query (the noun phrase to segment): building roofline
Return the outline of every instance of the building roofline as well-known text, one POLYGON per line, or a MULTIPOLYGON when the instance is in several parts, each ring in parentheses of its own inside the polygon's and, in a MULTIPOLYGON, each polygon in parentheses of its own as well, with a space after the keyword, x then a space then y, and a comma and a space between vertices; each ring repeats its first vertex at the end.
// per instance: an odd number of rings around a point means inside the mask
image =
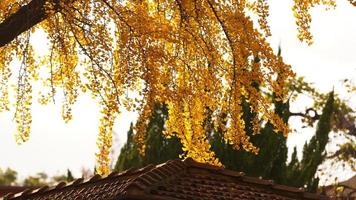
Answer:
MULTIPOLYGON (((295 197, 307 199, 329 199, 325 196, 307 192, 303 188, 299 188, 276 184, 271 180, 266 180, 261 178, 246 176, 243 172, 239 172, 207 164, 197 162, 190 158, 183 160, 170 160, 164 163, 157 165, 149 165, 143 168, 135 170, 133 168, 120 173, 114 172, 105 177, 101 177, 100 175, 95 175, 85 181, 83 178, 77 179, 69 183, 61 182, 54 186, 44 186, 35 190, 31 189, 28 189, 20 193, 14 194, 10 193, 4 197, 5 200, 26 198, 24 197, 50 192, 57 190, 63 190, 67 188, 80 187, 86 184, 92 184, 106 180, 112 179, 133 177, 127 185, 125 185, 124 193, 120 194, 118 198, 121 199, 138 199, 147 197, 144 192, 163 181, 175 178, 186 172, 190 169, 199 169, 206 170, 212 173, 232 178, 247 184, 254 184, 277 192, 287 196, 289 194, 295 197), (142 194, 137 195, 137 191, 141 191, 142 194)), ((163 200, 157 196, 156 200, 163 200)), ((152 196, 150 196, 151 200, 152 196)))

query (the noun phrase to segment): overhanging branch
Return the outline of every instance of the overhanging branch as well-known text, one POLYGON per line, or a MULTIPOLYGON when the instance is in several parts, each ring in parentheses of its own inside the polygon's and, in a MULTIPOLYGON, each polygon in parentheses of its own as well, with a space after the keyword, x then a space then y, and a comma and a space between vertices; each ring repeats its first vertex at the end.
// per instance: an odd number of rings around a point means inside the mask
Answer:
MULTIPOLYGON (((2 22, 0 24, 0 47, 4 46, 9 43, 22 33, 28 30, 32 27, 46 19, 48 15, 45 10, 45 2, 51 2, 59 5, 60 1, 63 1, 63 4, 71 3, 75 0, 33 0, 26 5, 22 6, 18 11, 12 14, 8 17, 2 22)), ((56 6, 56 11, 59 11, 60 6, 56 6)))
POLYGON ((32 0, 30 3, 22 7, 16 12, 4 20, 0 25, 0 47, 1 47, 9 43, 13 40, 19 35, 32 27, 42 21, 47 17, 44 7, 45 3, 45 0, 32 0))

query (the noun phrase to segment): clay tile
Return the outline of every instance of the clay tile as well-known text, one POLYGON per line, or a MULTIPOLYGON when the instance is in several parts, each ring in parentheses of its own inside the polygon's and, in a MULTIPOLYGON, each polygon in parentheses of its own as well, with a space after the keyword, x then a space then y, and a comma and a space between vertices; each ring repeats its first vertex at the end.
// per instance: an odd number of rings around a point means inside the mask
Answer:
POLYGON ((33 190, 31 189, 28 189, 24 190, 22 193, 21 191, 21 196, 24 196, 32 193, 33 190))
POLYGON ((181 171, 185 169, 185 165, 182 164, 182 162, 174 162, 176 163, 172 163, 172 167, 177 171, 181 171))
POLYGON ((242 172, 232 171, 234 170, 223 169, 225 170, 220 170, 219 172, 220 174, 234 177, 240 177, 244 176, 244 173, 242 172))
POLYGON ((139 188, 140 189, 145 190, 146 188, 146 186, 138 182, 134 182, 133 181, 132 186, 135 186, 139 188))
POLYGON ((42 187, 40 188, 34 189, 30 192, 32 193, 36 193, 39 192, 39 191, 42 187))
POLYGON ((6 194, 3 198, 4 200, 8 200, 14 197, 16 195, 13 193, 10 193, 6 194))
POLYGON ((165 166, 171 162, 173 161, 171 160, 169 160, 165 162, 157 165, 154 167, 157 168, 164 167, 165 166))
POLYGON ((82 178, 80 178, 75 180, 69 185, 77 185, 83 183, 84 179, 82 178))
POLYGON ((163 178, 160 174, 155 171, 151 171, 146 174, 157 180, 162 180, 163 178))
POLYGON ((48 190, 49 188, 49 186, 45 185, 47 186, 44 186, 38 189, 36 192, 41 193, 48 190))
POLYGON ((175 167, 181 169, 186 167, 186 164, 182 161, 178 159, 174 159, 176 160, 171 160, 170 164, 174 165, 175 167))
POLYGON ((135 170, 135 169, 131 167, 131 168, 128 169, 119 173, 119 175, 126 174, 130 174, 136 171, 135 170))
POLYGON ((159 179, 155 178, 156 177, 149 175, 151 174, 145 174, 145 178, 149 180, 151 184, 153 184, 159 181, 159 179))
POLYGON ((153 166, 155 165, 150 164, 148 165, 147 166, 142 168, 137 171, 141 172, 148 171, 156 166, 153 166))
POLYGON ((322 195, 314 194, 315 193, 304 192, 303 195, 304 198, 313 199, 327 199, 327 197, 322 195))
POLYGON ((166 177, 171 175, 173 173, 164 166, 159 166, 161 167, 156 168, 156 170, 162 172, 166 177))
POLYGON ((208 164, 200 163, 196 161, 195 162, 192 158, 188 158, 183 161, 188 165, 188 166, 200 168, 211 170, 215 171, 224 169, 224 168, 208 164))
POLYGON ((244 182, 254 183, 262 185, 273 185, 273 182, 269 180, 259 179, 261 178, 251 177, 243 176, 242 179, 244 182))
POLYGON ((174 165, 170 164, 168 164, 164 166, 163 167, 171 173, 169 174, 175 174, 176 172, 176 168, 175 170, 174 165))
POLYGON ((158 191, 156 189, 152 189, 150 192, 150 194, 157 195, 159 195, 158 191))
POLYGON ((88 180, 88 182, 100 180, 102 177, 98 174, 96 174, 88 180))
POLYGON ((151 180, 149 180, 146 176, 142 176, 142 175, 138 177, 137 180, 146 186, 148 186, 152 184, 151 180))
POLYGON ((158 168, 163 166, 167 163, 163 163, 156 165, 156 168, 158 168))
POLYGON ((59 189, 65 187, 66 186, 66 182, 62 182, 64 181, 60 182, 55 186, 55 189, 59 189))
POLYGON ((119 174, 116 172, 112 172, 107 176, 109 177, 113 177, 119 174))
POLYGON ((275 184, 276 185, 272 185, 273 190, 274 189, 286 191, 296 193, 300 193, 304 192, 304 189, 300 188, 297 188, 283 185, 275 184))
POLYGON ((151 178, 155 180, 153 181, 157 181, 155 182, 162 180, 163 178, 163 177, 156 173, 151 171, 152 172, 147 173, 147 176, 151 177, 151 178))
POLYGON ((192 158, 188 157, 189 158, 186 158, 183 162, 189 165, 194 162, 195 162, 192 158))
POLYGON ((178 161, 176 160, 169 160, 165 163, 167 164, 172 163, 176 163, 178 161))
POLYGON ((162 168, 156 168, 155 167, 154 172, 162 177, 168 177, 169 175, 168 176, 166 171, 162 170, 162 168))

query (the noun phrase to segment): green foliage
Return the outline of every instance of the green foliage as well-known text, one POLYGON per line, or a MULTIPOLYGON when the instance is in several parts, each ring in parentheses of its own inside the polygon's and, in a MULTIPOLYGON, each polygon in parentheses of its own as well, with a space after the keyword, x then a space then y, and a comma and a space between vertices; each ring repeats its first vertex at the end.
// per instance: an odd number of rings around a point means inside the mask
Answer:
POLYGON ((70 182, 74 180, 74 178, 70 170, 68 169, 67 168, 67 173, 64 175, 53 176, 51 179, 53 180, 51 181, 55 183, 62 182, 70 182))
MULTIPOLYGON (((315 135, 304 147, 302 161, 298 160, 296 147, 287 166, 287 155, 288 149, 286 143, 286 137, 276 131, 276 128, 269 122, 260 125, 260 133, 253 135, 253 129, 252 120, 255 114, 251 111, 249 103, 243 99, 243 118, 245 122, 245 131, 251 137, 251 141, 260 148, 258 156, 244 151, 236 151, 233 146, 227 143, 223 138, 224 133, 223 128, 219 127, 214 128, 210 120, 211 116, 209 111, 204 123, 206 132, 213 151, 226 168, 244 172, 250 176, 260 176, 267 179, 272 179, 276 182, 282 184, 299 187, 306 186, 309 191, 314 191, 317 189, 319 180, 315 175, 317 169, 325 157, 324 149, 328 141, 328 135, 331 130, 331 123, 334 106, 334 95, 332 91, 329 95, 319 118, 315 135)), ((170 140, 161 136, 164 126, 166 108, 157 106, 155 112, 152 117, 147 129, 148 133, 146 140, 146 155, 142 157, 138 154, 137 146, 134 142, 132 128, 128 133, 128 139, 121 151, 115 170, 120 171, 133 167, 140 167, 151 163, 155 164, 163 162, 167 160, 177 158, 181 149, 177 140, 170 140)), ((274 100, 275 112, 287 123, 292 114, 289 111, 289 101, 283 102, 274 100)), ((224 114, 221 114, 220 118, 225 118, 224 114)))
POLYGON ((122 171, 131 168, 137 168, 142 167, 148 164, 158 164, 166 161, 170 159, 180 158, 179 157, 182 153, 182 146, 179 141, 176 137, 165 138, 163 134, 164 128, 164 124, 166 120, 168 115, 168 111, 166 105, 159 105, 157 104, 151 117, 146 130, 147 132, 147 136, 145 139, 145 155, 141 156, 138 150, 138 146, 135 140, 135 135, 133 131, 133 126, 131 123, 130 129, 127 134, 127 139, 126 143, 122 148, 114 169, 114 171, 122 171))
POLYGON ((7 168, 4 172, 1 168, 0 171, 0 185, 14 185, 35 186, 39 186, 50 185, 55 184, 62 181, 66 182, 70 182, 74 180, 74 178, 70 170, 68 169, 66 175, 59 175, 51 177, 47 177, 49 176, 45 173, 43 172, 38 173, 35 175, 26 177, 22 183, 17 182, 17 173, 16 171, 9 168, 7 168))
POLYGON ((0 171, 0 185, 12 185, 16 182, 17 176, 17 172, 9 168, 7 168, 4 172, 1 168, 0 171))
POLYGON ((142 157, 142 165, 153 164, 158 164, 166 161, 170 159, 174 159, 178 158, 183 153, 182 149, 182 145, 177 137, 165 138, 163 133, 164 129, 164 124, 168 116, 168 110, 166 105, 160 105, 156 104, 154 112, 151 118, 147 128, 146 147, 145 152, 145 156, 142 157))
POLYGON ((69 182, 74 181, 75 178, 74 177, 72 174, 72 172, 68 169, 67 168, 67 172, 66 181, 69 182))
POLYGON ((65 175, 60 175, 52 177, 53 182, 55 183, 62 182, 66 182, 67 180, 67 176, 65 175))
MULTIPOLYGON (((260 150, 258 155, 254 155, 250 153, 242 151, 236 151, 231 145, 226 143, 223 139, 221 129, 217 129, 210 141, 213 149, 219 159, 224 165, 226 168, 239 171, 242 171, 251 176, 260 176, 265 178, 272 179, 280 183, 284 181, 287 156, 288 150, 286 144, 286 138, 281 134, 275 132, 275 127, 269 122, 261 126, 259 134, 254 135, 251 122, 255 114, 251 112, 249 104, 244 101, 243 110, 243 118, 246 124, 245 132, 251 137, 251 141, 258 146, 260 150)), ((289 104, 275 101, 275 113, 279 115, 287 123, 289 118, 289 113, 284 111, 289 111, 289 104)))
POLYGON ((25 179, 23 183, 24 186, 42 186, 47 185, 47 178, 48 178, 47 174, 46 174, 42 172, 38 173, 34 176, 30 176, 25 179))
POLYGON ((117 162, 116 163, 114 170, 117 171, 122 171, 131 168, 136 168, 140 167, 142 162, 141 158, 139 154, 138 147, 134 140, 134 137, 133 124, 131 124, 130 128, 127 134, 127 139, 126 143, 122 148, 117 162))
POLYGON ((325 157, 325 147, 328 141, 328 136, 331 130, 331 122, 334 109, 334 94, 335 93, 331 92, 323 109, 322 114, 318 122, 315 135, 310 139, 309 143, 305 143, 303 150, 303 157, 299 162, 296 156, 296 150, 294 150, 291 161, 288 165, 287 169, 287 175, 286 179, 292 186, 301 187, 307 184, 307 189, 314 192, 317 188, 319 180, 319 178, 315 177, 315 174, 319 165, 321 164, 325 157))

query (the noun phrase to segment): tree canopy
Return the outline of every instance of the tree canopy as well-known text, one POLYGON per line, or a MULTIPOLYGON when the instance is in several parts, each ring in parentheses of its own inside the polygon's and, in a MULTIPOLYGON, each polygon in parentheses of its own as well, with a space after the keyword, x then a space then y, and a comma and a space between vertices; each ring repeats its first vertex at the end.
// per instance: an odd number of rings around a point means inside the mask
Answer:
MULTIPOLYGON (((294 76, 290 66, 284 63, 281 57, 275 54, 265 39, 270 35, 268 22, 269 10, 268 2, 264 0, 230 0, 226 1, 208 0, 150 0, 144 1, 90 0, 1 0, 0 9, 0 110, 9 110, 9 88, 8 81, 13 72, 11 61, 16 60, 21 61, 17 73, 18 83, 15 87, 15 119, 18 125, 17 141, 21 143, 29 139, 31 120, 31 105, 33 101, 32 86, 34 80, 43 81, 44 88, 38 101, 43 104, 53 101, 54 95, 61 92, 64 96, 62 116, 65 121, 72 120, 71 107, 81 93, 89 92, 98 100, 101 111, 101 115, 98 139, 98 173, 108 174, 109 155, 111 144, 113 123, 122 108, 139 112, 140 116, 136 125, 137 135, 136 139, 142 152, 144 152, 145 129, 156 102, 167 104, 169 110, 165 136, 177 136, 182 144, 185 155, 199 161, 220 165, 219 161, 211 150, 205 134, 203 124, 206 112, 211 110, 211 118, 216 126, 224 125, 224 139, 235 148, 257 153, 259 149, 251 141, 244 128, 242 99, 246 100, 255 114, 252 119, 254 135, 259 133, 259 123, 268 122, 286 136, 289 131, 288 125, 273 111, 273 103, 266 93, 258 91, 272 91, 278 101, 286 101, 288 80, 294 76), (46 31, 49 42, 47 55, 37 59, 32 46, 31 35, 37 28, 46 31), (221 113, 226 114, 225 123, 219 117, 221 113), (253 23, 253 19, 257 19, 257 23, 253 23)), ((312 37, 309 31, 311 19, 309 11, 312 7, 319 5, 335 7, 335 0, 294 0, 293 11, 297 23, 299 39, 311 45, 312 37)))
MULTIPOLYGON (((328 141, 331 129, 334 125, 333 121, 334 115, 334 110, 338 110, 338 105, 334 103, 334 91, 326 95, 326 101, 322 107, 322 110, 317 109, 315 116, 316 116, 317 125, 315 135, 304 145, 302 159, 297 157, 296 146, 291 159, 287 163, 287 139, 277 132, 270 123, 260 124, 261 134, 253 135, 251 119, 254 115, 249 108, 248 102, 245 101, 243 105, 243 119, 246 125, 245 130, 250 137, 252 142, 260 147, 260 151, 257 156, 245 151, 238 151, 234 150, 233 145, 228 144, 224 139, 224 131, 220 128, 215 128, 210 119, 209 113, 206 115, 205 126, 205 130, 207 137, 212 149, 222 164, 228 169, 239 171, 243 171, 246 175, 271 179, 280 184, 296 187, 305 187, 308 191, 317 192, 319 181, 319 177, 325 179, 325 176, 320 176, 317 171, 321 164, 325 159, 327 152, 325 148, 328 141)), ((120 154, 116 163, 114 170, 119 172, 130 169, 142 167, 151 164, 158 164, 171 159, 176 159, 183 153, 180 145, 176 138, 165 138, 162 133, 164 130, 164 122, 167 118, 167 111, 164 105, 156 105, 155 110, 151 117, 148 125, 146 131, 147 136, 145 141, 146 149, 144 155, 140 155, 138 151, 137 144, 133 139, 134 135, 132 125, 127 134, 127 141, 121 149, 120 154)), ((303 119, 310 117, 301 113, 292 113, 290 110, 290 102, 275 102, 275 112, 286 122, 292 117, 300 117, 303 119)), ((293 87, 298 89, 298 83, 293 87)))
POLYGON ((58 175, 51 177, 49 177, 46 173, 42 172, 36 173, 38 174, 28 176, 23 179, 25 180, 19 181, 18 178, 18 172, 10 168, 5 169, 7 170, 2 170, 0 167, 0 186, 8 186, 13 185, 28 186, 32 187, 37 186, 52 185, 62 181, 70 182, 74 180, 74 178, 70 170, 68 169, 66 174, 62 175, 58 175))
POLYGON ((17 178, 17 172, 9 168, 5 169, 7 170, 2 170, 0 167, 0 185, 10 185, 14 184, 17 178))

